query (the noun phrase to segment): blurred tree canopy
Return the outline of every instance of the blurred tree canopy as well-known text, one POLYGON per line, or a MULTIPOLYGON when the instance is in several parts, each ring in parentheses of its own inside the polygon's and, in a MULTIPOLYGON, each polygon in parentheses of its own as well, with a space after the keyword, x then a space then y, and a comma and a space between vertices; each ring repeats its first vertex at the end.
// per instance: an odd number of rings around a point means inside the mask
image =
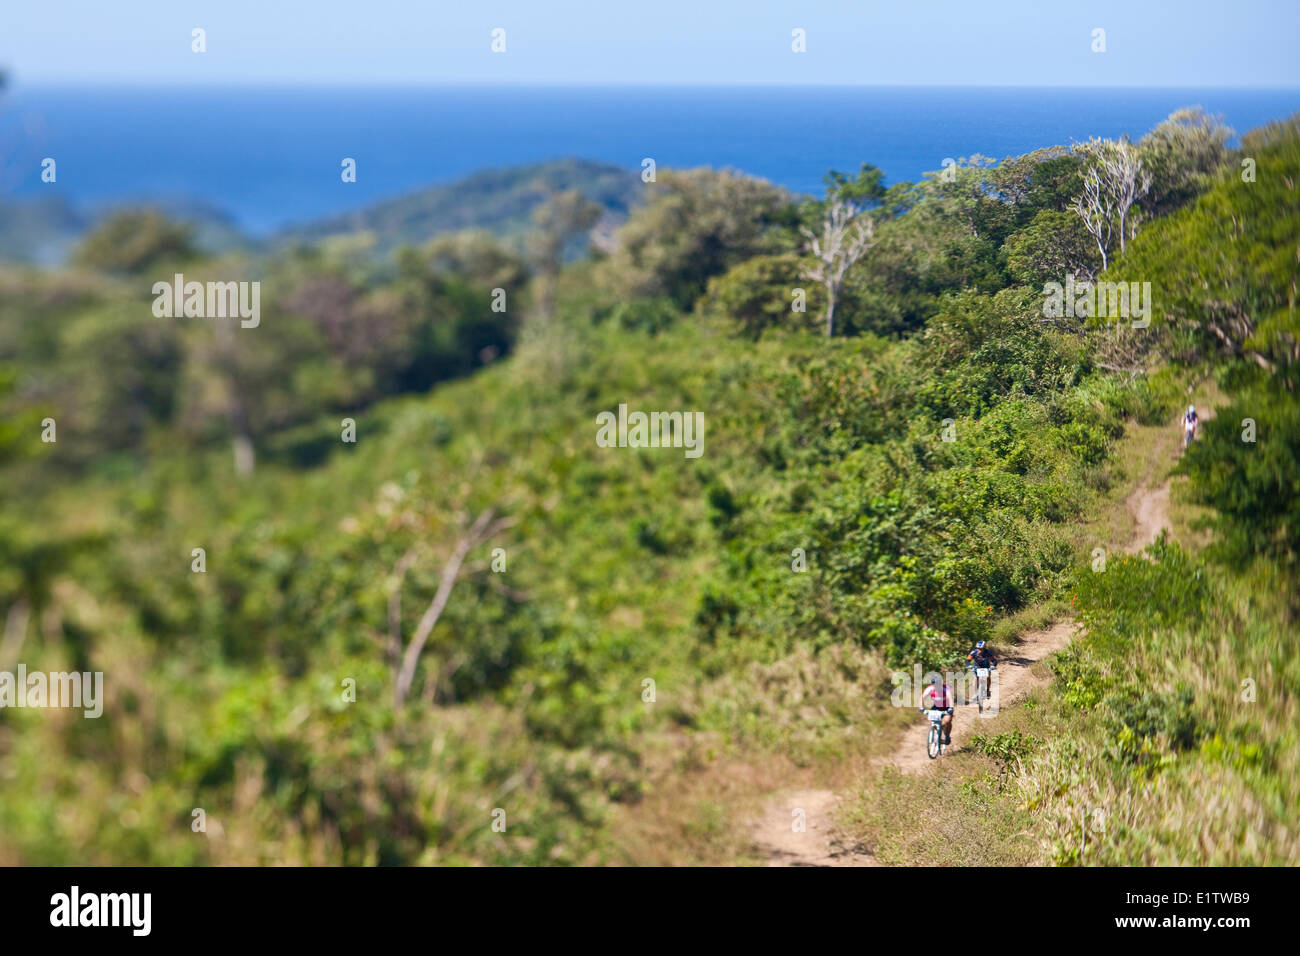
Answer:
POLYGON ((160 213, 149 210, 125 210, 111 215, 88 235, 74 254, 74 262, 85 267, 113 273, 138 274, 163 264, 182 262, 193 257, 192 231, 189 227, 174 223, 160 213))

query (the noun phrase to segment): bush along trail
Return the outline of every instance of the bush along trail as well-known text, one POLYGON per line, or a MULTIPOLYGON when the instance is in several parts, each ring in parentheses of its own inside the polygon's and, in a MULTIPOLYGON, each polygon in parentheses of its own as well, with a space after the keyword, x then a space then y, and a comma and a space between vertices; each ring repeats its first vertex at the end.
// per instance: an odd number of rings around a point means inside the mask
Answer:
MULTIPOLYGON (((1300 454, 1300 407, 1296 395, 1295 229, 1300 145, 1293 123, 1251 132, 1242 141, 1265 157, 1274 174, 1258 182, 1224 171, 1198 200, 1150 225, 1106 270, 1109 280, 1149 280, 1162 296, 1163 338, 1122 332, 1094 342, 1098 365, 1126 379, 1119 427, 1103 429, 1087 485, 1098 493, 1075 538, 1071 571, 1057 578, 1078 627, 1033 634, 1001 656, 1026 662, 1003 673, 1003 696, 1029 695, 988 720, 959 720, 951 753, 932 762, 924 758, 921 720, 904 731, 899 757, 815 803, 826 818, 806 831, 808 850, 769 857, 769 862, 859 862, 946 865, 1295 865, 1300 859, 1300 833, 1294 809, 1300 796, 1300 706, 1291 690, 1300 679, 1295 568, 1300 552, 1296 467, 1300 454), (1201 434, 1184 452, 1177 420, 1191 399, 1201 412, 1201 434), (1141 398, 1162 393, 1161 409, 1141 398), (1034 689, 1035 670, 1051 682, 1034 689)), ((773 837, 759 832, 756 846, 772 847, 773 837)), ((1095 401, 1082 390, 1073 398, 1084 407, 1095 401)))

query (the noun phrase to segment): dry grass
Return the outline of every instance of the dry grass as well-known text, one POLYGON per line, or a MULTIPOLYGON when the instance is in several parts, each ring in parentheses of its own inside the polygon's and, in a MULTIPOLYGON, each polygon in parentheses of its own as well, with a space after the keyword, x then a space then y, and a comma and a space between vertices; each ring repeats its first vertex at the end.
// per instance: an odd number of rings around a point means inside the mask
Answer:
POLYGON ((839 788, 860 777, 874 760, 893 749, 903 718, 874 687, 886 684, 887 670, 878 657, 857 647, 833 646, 816 654, 802 647, 774 664, 755 665, 699 689, 696 700, 684 704, 687 714, 714 707, 711 724, 725 729, 706 733, 678 731, 660 737, 647 757, 645 795, 638 802, 620 807, 611 823, 611 840, 624 862, 642 865, 690 865, 753 864, 765 862, 754 846, 751 823, 768 803, 787 790, 817 787, 839 788))
POLYGON ((1281 633, 1263 622, 1207 646, 1203 635, 1185 630, 1158 633, 1134 646, 1133 653, 1112 660, 1113 677, 1135 677, 1143 686, 1172 687, 1180 683, 1193 688, 1199 718, 1206 727, 1194 749, 1176 754, 1165 741, 1158 741, 1150 760, 1139 766, 1115 758, 1116 739, 1106 733, 1096 709, 1047 708, 1057 729, 1046 748, 1029 759, 1018 783, 1020 796, 1037 821, 1040 862, 1105 865, 1295 865, 1300 862, 1300 835, 1295 808, 1300 797, 1300 756, 1297 703, 1284 689, 1295 677, 1296 635, 1284 647, 1267 638, 1281 633), (1080 817, 1092 819, 1100 812, 1100 825, 1084 846, 1080 838, 1080 817), (1258 683, 1256 701, 1243 700, 1241 680, 1248 677, 1258 683))
POLYGON ((994 760, 963 749, 937 762, 935 768, 923 774, 907 774, 886 766, 862 781, 858 797, 844 809, 844 824, 869 848, 878 862, 887 865, 962 866, 1018 866, 1032 861, 1035 847, 1029 831, 1032 820, 1017 807, 994 760))
MULTIPOLYGON (((896 747, 903 715, 882 706, 871 689, 885 678, 883 664, 861 651, 814 654, 802 650, 773 665, 756 666, 703 688, 690 710, 710 709, 719 733, 666 737, 648 792, 638 804, 620 808, 613 835, 627 861, 653 865, 757 863, 748 823, 779 792, 816 786, 852 793, 839 808, 838 822, 850 841, 869 848, 878 862, 889 865, 1250 865, 1300 862, 1300 832, 1293 809, 1300 800, 1300 712, 1285 688, 1299 682, 1300 639, 1279 624, 1279 610, 1251 604, 1258 599, 1239 584, 1230 597, 1245 628, 1211 645, 1192 631, 1156 635, 1106 662, 1116 676, 1158 686, 1189 685, 1214 731, 1191 752, 1164 759, 1154 770, 1116 769, 1098 710, 1067 707, 1048 687, 1003 710, 984 736, 1020 733, 1038 741, 1017 757, 986 754, 970 742, 918 775, 901 773, 878 759, 896 747), (1259 685, 1256 704, 1242 702, 1240 681, 1248 675, 1259 685), (1272 742, 1256 756, 1247 739, 1272 742)), ((1099 545, 1118 552, 1132 539, 1135 525, 1125 503, 1136 489, 1164 484, 1177 462, 1182 435, 1174 417, 1158 427, 1133 424, 1113 450, 1107 492, 1074 534, 1080 555, 1099 545)), ((1018 632, 1047 626, 1069 615, 1069 604, 1054 598, 998 622, 992 641, 1005 647, 1018 632)), ((1170 520, 1172 537, 1195 550, 1209 539, 1194 527, 1200 511, 1187 503, 1177 478, 1172 481, 1170 520)), ((1211 382, 1198 384, 1189 399, 1208 412, 1222 399, 1211 382)))
POLYGON ((1016 637, 1026 631, 1044 629, 1071 616, 1070 606, 1066 600, 1054 598, 1023 609, 996 622, 993 627, 990 641, 996 652, 1005 654, 1010 650, 1016 637))
MULTIPOLYGON (((846 810, 846 822, 883 864, 948 865, 1100 864, 1105 865, 1256 865, 1300 862, 1300 832, 1294 808, 1300 797, 1300 712, 1285 688, 1296 683, 1298 639, 1279 608, 1261 606, 1243 582, 1226 582, 1241 628, 1210 645, 1194 628, 1154 635, 1106 661, 1111 677, 1155 687, 1190 685, 1208 731, 1196 750, 1179 755, 1167 750, 1154 769, 1135 770, 1116 761, 1097 709, 1069 708, 1047 689, 998 715, 996 732, 1032 734, 1043 744, 1008 764, 963 748, 918 776, 881 769, 861 780, 859 794, 846 810), (1256 703, 1243 702, 1241 681, 1249 676, 1258 686, 1256 703)), ((1109 492, 1075 535, 1081 555, 1098 545, 1117 550, 1132 539, 1135 524, 1125 504, 1136 489, 1157 487, 1168 480, 1180 454, 1181 432, 1174 417, 1159 426, 1131 425, 1112 453, 1109 492)), ((1171 481, 1170 534, 1187 548, 1202 548, 1210 537, 1195 526, 1203 511, 1187 503, 1181 477, 1171 481)), ((998 622, 993 641, 1003 644, 1018 631, 1058 620, 1067 607, 1051 601, 998 622)), ((1189 400, 1210 416, 1223 399, 1213 382, 1202 382, 1189 393, 1189 400)), ((1286 582, 1274 581, 1268 589, 1280 594, 1286 582)))

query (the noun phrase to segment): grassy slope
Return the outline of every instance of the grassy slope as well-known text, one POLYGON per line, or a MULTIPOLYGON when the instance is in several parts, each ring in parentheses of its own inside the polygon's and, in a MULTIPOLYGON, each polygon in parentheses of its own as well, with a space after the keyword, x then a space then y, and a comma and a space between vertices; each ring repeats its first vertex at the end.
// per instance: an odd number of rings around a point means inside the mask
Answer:
MULTIPOLYGON (((1035 822, 1014 788, 1020 754, 1012 734, 1029 735, 1040 740, 1076 731, 1043 715, 1048 692, 1041 689, 980 726, 982 736, 1007 735, 1002 748, 982 748, 977 741, 956 741, 957 749, 924 776, 903 774, 892 768, 871 768, 859 779, 845 803, 843 815, 848 836, 871 848, 880 862, 890 865, 1024 865, 1043 862, 1035 838, 1035 822)), ((1125 505, 1133 491, 1162 482, 1173 464, 1178 430, 1167 424, 1147 425, 1132 421, 1111 454, 1113 486, 1093 500, 1093 506, 1074 529, 1077 552, 1088 555, 1095 546, 1118 552, 1132 536, 1133 520, 1125 505)), ((1006 654, 1020 631, 1041 626, 1073 613, 1068 600, 1056 599, 1002 620, 992 644, 999 653, 1006 654)))
MULTIPOLYGON (((1295 824, 1300 714, 1286 689, 1296 685, 1300 636, 1285 604, 1294 586, 1265 562, 1239 573, 1203 563, 1194 550, 1209 540, 1197 522, 1204 512, 1185 502, 1186 479, 1172 477, 1171 536, 1185 551, 1158 558, 1160 567, 1135 557, 1108 564, 1106 582, 1090 575, 1079 580, 1080 605, 1093 631, 1056 665, 1058 683, 1044 699, 1049 720, 1059 721, 1059 731, 1025 762, 1017 797, 1032 811, 1039 858, 1050 863, 1108 865, 1294 865, 1300 858, 1300 835, 1295 824), (1081 843, 1078 823, 1081 812, 1090 817, 1089 840, 1081 843), (1247 678, 1257 687, 1253 697, 1242 691, 1247 678)), ((1138 428, 1126 452, 1160 481, 1177 454, 1179 431, 1171 426, 1155 434, 1138 428)), ((1213 381, 1202 383, 1191 396, 1198 408, 1212 408, 1223 399, 1213 381)))

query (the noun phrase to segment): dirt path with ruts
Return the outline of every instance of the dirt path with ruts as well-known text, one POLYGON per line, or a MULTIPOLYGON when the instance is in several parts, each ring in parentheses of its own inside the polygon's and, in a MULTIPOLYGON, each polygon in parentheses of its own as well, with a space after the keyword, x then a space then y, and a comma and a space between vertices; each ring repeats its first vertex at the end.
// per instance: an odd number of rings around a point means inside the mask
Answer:
MULTIPOLYGON (((1025 632, 1012 652, 999 658, 990 687, 991 697, 982 714, 974 702, 963 701, 959 690, 953 718, 953 749, 966 745, 973 733, 984 732, 979 725, 994 721, 1001 709, 1024 697, 1035 687, 1047 682, 1046 675, 1034 674, 1033 666, 1068 644, 1077 627, 1073 620, 1059 622, 1046 629, 1025 632)), ((926 772, 942 757, 932 760, 926 751, 926 737, 929 729, 919 715, 916 729, 905 734, 890 762, 896 767, 910 773, 926 772)))
MULTIPOLYGON (((822 789, 791 790, 769 801, 759 818, 753 822, 753 838, 757 854, 770 866, 876 866, 870 854, 862 852, 840 836, 833 816, 841 798, 834 791, 822 789)), ((1076 627, 1072 621, 1062 621, 1048 628, 1024 633, 1012 652, 1000 658, 992 703, 999 709, 1025 696, 1035 686, 1046 682, 1047 676, 1034 673, 1033 666, 1068 643, 1076 627)), ((925 773, 936 763, 927 756, 925 745, 926 725, 918 717, 916 728, 904 733, 888 762, 908 773, 925 773)), ((978 728, 977 723, 996 718, 996 711, 986 708, 987 717, 981 717, 974 703, 967 705, 959 699, 954 716, 954 747, 961 747, 978 728)))
MULTIPOLYGON (((831 790, 799 789, 772 798, 752 827, 755 852, 771 866, 877 866, 871 855, 860 851, 839 835, 834 817, 841 797, 831 790), (795 828, 796 811, 802 811, 803 830, 795 828)), ((1050 678, 1033 666, 1067 645, 1078 627, 1073 620, 1063 620, 1048 628, 1023 633, 1012 651, 1000 658, 991 709, 983 717, 976 706, 958 700, 953 727, 954 749, 961 749, 986 721, 993 728, 997 711, 1026 696, 1034 688, 1050 678)), ((1148 474, 1142 484, 1125 500, 1126 508, 1134 524, 1125 552, 1138 553, 1156 540, 1162 530, 1169 528, 1170 480, 1153 485, 1154 474, 1148 474)), ((927 773, 944 758, 930 759, 926 751, 926 725, 918 718, 917 725, 903 734, 888 763, 908 773, 927 773)))

